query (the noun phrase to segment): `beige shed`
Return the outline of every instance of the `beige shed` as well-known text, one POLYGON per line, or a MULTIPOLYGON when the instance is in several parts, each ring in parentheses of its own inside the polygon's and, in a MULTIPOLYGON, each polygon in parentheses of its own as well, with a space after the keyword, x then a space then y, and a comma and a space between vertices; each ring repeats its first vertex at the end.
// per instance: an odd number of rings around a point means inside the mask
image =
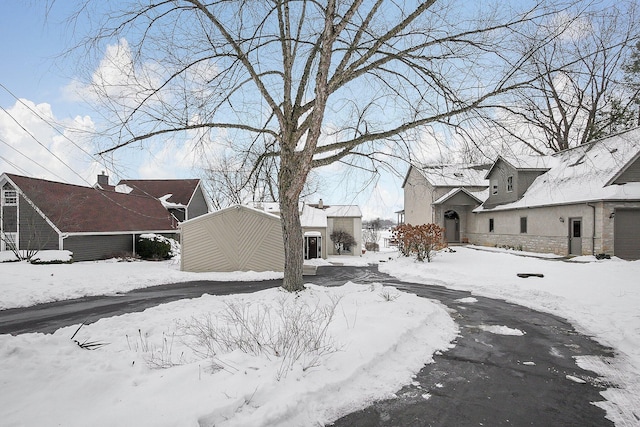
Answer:
POLYGON ((246 206, 236 205, 186 221, 181 224, 181 271, 206 272, 217 271, 221 272, 242 271, 284 271, 284 252, 280 217, 246 206))

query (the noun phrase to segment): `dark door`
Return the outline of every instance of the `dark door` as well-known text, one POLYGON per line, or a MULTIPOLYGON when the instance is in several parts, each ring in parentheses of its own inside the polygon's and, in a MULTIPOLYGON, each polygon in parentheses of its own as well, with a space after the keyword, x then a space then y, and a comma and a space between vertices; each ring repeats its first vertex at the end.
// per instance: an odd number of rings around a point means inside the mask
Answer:
POLYGON ((582 255, 582 223, 581 218, 571 218, 569 221, 570 230, 569 231, 569 253, 572 255, 582 255))
POLYGON ((614 219, 614 251, 615 255, 621 258, 629 260, 635 260, 640 259, 640 209, 616 209, 614 219))
POLYGON ((320 237, 311 237, 307 236, 305 239, 305 247, 306 245, 305 258, 309 259, 321 258, 320 249, 321 249, 319 239, 320 241, 320 237))
POLYGON ((457 212, 452 210, 447 210, 444 215, 445 238, 448 243, 460 242, 460 223, 459 216, 457 212))

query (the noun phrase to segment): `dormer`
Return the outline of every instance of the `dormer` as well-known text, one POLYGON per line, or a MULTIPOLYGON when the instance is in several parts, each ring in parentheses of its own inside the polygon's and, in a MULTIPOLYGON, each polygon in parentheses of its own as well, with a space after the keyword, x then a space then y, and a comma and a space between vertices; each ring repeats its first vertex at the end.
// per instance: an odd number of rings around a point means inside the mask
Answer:
MULTIPOLYGON (((640 150, 628 163, 621 168, 619 172, 612 177, 605 185, 620 185, 632 182, 640 182, 640 150)), ((614 155, 615 151, 610 153, 614 155)))
POLYGON ((546 162, 545 157, 539 156, 530 156, 521 158, 516 161, 511 162, 500 156, 499 156, 487 173, 485 177, 489 182, 489 195, 484 204, 485 208, 491 208, 495 206, 514 202, 520 199, 537 177, 547 172, 549 168, 545 166, 546 162))

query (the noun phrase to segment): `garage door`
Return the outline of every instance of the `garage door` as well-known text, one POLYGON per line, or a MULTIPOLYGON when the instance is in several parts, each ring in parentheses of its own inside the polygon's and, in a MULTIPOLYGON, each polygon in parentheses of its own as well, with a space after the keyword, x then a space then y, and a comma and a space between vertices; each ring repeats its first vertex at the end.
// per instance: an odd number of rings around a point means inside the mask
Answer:
POLYGON ((623 259, 634 260, 640 259, 640 209, 615 209, 614 249, 615 255, 623 259))

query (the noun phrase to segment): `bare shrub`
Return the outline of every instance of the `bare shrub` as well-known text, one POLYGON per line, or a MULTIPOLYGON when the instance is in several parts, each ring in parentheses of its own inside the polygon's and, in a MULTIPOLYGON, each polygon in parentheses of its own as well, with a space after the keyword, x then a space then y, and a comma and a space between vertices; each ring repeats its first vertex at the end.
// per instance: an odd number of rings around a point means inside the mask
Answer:
POLYGON ((389 302, 395 301, 398 297, 399 298, 400 294, 397 292, 392 291, 391 289, 385 288, 379 294, 383 299, 384 301, 389 302))
POLYGON ((130 350, 142 353, 143 358, 148 366, 155 369, 164 369, 183 364, 183 353, 179 356, 177 360, 174 360, 173 349, 173 344, 175 337, 175 332, 168 336, 163 332, 162 344, 158 346, 149 341, 149 336, 147 333, 143 334, 139 328, 137 337, 130 337, 126 335, 128 346, 130 350))
POLYGON ((318 366, 321 358, 339 350, 334 340, 326 331, 333 320, 339 299, 331 299, 329 303, 310 305, 299 298, 290 298, 284 297, 279 299, 275 307, 260 303, 227 303, 225 310, 215 318, 211 313, 201 318, 193 318, 183 327, 185 336, 191 336, 193 340, 189 345, 196 354, 205 357, 215 359, 216 355, 237 350, 256 356, 265 356, 269 359, 280 358, 281 362, 277 380, 283 378, 296 362, 301 362, 303 370, 318 366))

